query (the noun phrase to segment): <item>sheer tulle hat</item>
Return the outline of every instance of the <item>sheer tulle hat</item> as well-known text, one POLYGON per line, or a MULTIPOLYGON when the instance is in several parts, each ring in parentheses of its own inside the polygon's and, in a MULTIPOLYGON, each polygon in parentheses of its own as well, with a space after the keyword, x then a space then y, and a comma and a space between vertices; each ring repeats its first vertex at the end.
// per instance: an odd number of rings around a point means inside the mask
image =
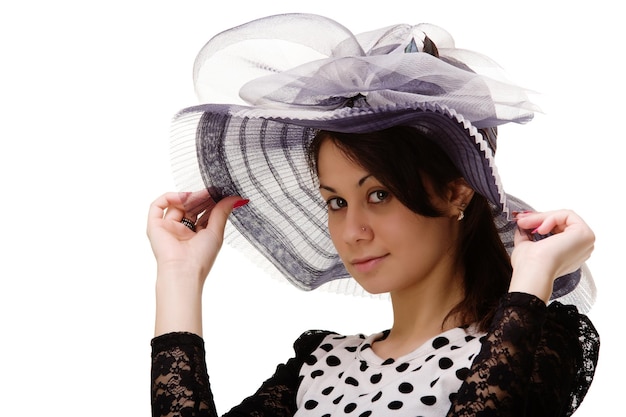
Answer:
MULTIPOLYGON (((234 211, 227 226, 226 241, 242 250, 273 275, 280 275, 300 289, 309 290, 321 287, 334 292, 359 294, 364 292, 346 271, 331 241, 327 228, 327 210, 308 165, 307 148, 316 131, 367 132, 403 125, 446 132, 438 143, 451 158, 471 186, 490 201, 501 238, 506 248, 512 250, 515 227, 509 213, 532 208, 521 200, 505 193, 495 163, 497 126, 510 122, 523 123, 531 120, 536 109, 529 99, 525 90, 506 81, 497 65, 484 55, 455 47, 452 37, 444 30, 431 24, 397 25, 355 35, 339 23, 320 15, 287 14, 262 18, 219 33, 202 48, 196 59, 193 71, 195 89, 201 104, 181 111, 174 117, 171 134, 172 168, 179 191, 196 191, 206 189, 214 201, 229 195, 239 195, 251 200, 249 204, 234 211)), ((595 287, 587 267, 583 266, 580 270, 556 280, 552 299, 575 304, 583 311, 588 311, 595 300, 595 287)))

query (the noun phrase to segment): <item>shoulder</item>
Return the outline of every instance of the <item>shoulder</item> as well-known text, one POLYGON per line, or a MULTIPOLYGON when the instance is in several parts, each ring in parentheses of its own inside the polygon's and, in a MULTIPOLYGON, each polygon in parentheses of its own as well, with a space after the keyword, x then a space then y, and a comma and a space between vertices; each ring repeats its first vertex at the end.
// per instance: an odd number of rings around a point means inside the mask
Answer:
POLYGON ((597 358, 599 349, 600 341, 599 335, 595 327, 589 318, 585 315, 579 312, 575 306, 562 304, 556 300, 548 305, 547 310, 546 321, 544 325, 544 337, 549 339, 559 337, 567 339, 578 348, 578 354, 588 358, 597 358))
POLYGON ((599 335, 590 319, 585 315, 579 312, 576 306, 563 304, 557 301, 553 301, 546 306, 544 302, 533 295, 522 293, 509 293, 501 301, 499 313, 511 322, 513 314, 518 317, 517 325, 523 327, 540 329, 541 343, 545 346, 560 346, 565 351, 570 351, 579 358, 583 356, 597 359, 597 355, 599 348, 599 335))
POLYGON ((316 350, 325 338, 331 335, 334 336, 338 336, 340 335, 332 331, 324 330, 307 330, 299 336, 293 345, 296 356, 307 356, 311 354, 315 350, 316 350))
POLYGON ((544 337, 547 339, 553 339, 558 338, 561 334, 563 344, 567 343, 573 348, 579 371, 578 379, 581 384, 586 385, 590 384, 594 374, 598 359, 600 344, 600 336, 592 322, 585 314, 580 313, 576 307, 572 305, 565 305, 555 301, 548 305, 546 323, 544 327, 544 337))
POLYGON ((594 377, 599 355, 600 343, 599 335, 590 319, 585 315, 580 313, 575 306, 562 304, 558 302, 553 302, 548 306, 546 320, 542 334, 542 342, 547 349, 553 349, 561 352, 560 366, 566 361, 565 352, 569 352, 574 371, 572 389, 570 393, 570 410, 574 411, 587 394, 594 377))
POLYGON ((364 334, 346 335, 342 335, 332 331, 324 330, 308 330, 300 335, 300 337, 295 341, 293 346, 297 356, 308 356, 320 347, 327 351, 331 345, 336 345, 338 340, 341 344, 362 343, 365 338, 364 334))

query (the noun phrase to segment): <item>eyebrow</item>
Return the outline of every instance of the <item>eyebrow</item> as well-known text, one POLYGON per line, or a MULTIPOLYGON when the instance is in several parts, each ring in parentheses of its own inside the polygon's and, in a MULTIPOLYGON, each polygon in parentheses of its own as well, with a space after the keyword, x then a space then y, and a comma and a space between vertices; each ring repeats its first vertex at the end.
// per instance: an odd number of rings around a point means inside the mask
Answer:
MULTIPOLYGON (((333 193, 336 193, 336 190, 334 188, 321 184, 320 185, 319 189, 323 189, 333 193)), ((372 177, 372 174, 369 174, 365 176, 358 181, 358 186, 361 187, 368 178, 372 177)))

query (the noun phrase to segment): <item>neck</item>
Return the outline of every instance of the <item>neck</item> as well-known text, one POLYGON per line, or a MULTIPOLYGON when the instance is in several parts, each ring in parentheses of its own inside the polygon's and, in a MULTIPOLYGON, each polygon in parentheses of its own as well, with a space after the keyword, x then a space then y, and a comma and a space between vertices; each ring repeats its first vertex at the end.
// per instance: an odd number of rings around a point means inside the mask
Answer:
POLYGON ((394 322, 388 337, 383 341, 375 344, 375 352, 382 358, 396 358, 416 349, 428 340, 445 331, 462 325, 455 316, 448 316, 451 310, 463 299, 464 293, 462 286, 462 279, 455 277, 447 280, 438 280, 439 286, 425 285, 420 287, 397 291, 391 294, 394 322))

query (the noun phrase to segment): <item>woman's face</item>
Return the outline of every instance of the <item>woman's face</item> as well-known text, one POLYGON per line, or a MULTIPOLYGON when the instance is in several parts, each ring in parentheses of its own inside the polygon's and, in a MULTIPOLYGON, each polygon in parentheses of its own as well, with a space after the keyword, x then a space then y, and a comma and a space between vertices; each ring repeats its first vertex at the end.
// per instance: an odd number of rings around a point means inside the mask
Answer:
MULTIPOLYGON (((398 200, 375 178, 358 165, 349 160, 331 140, 325 140, 320 147, 317 166, 321 193, 328 206, 328 227, 333 242, 349 273, 370 293, 392 292, 437 283, 447 282, 455 273, 454 241, 458 232, 458 223, 452 215, 433 218, 419 215, 411 211, 398 200)), ((433 202, 439 207, 446 208, 445 202, 439 199, 433 202)))

